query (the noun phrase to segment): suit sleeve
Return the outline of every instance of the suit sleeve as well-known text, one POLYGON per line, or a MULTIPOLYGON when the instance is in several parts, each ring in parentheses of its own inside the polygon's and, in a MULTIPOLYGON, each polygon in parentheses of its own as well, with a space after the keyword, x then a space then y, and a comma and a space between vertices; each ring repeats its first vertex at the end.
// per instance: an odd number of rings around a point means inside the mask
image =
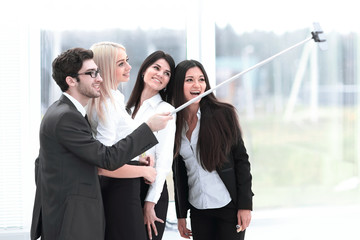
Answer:
POLYGON ((186 168, 184 161, 183 161, 181 156, 179 155, 174 159, 172 168, 173 168, 174 193, 175 201, 175 206, 176 210, 177 218, 187 218, 187 212, 190 207, 190 203, 188 202, 188 198, 189 192, 187 175, 186 168))
POLYGON ((253 210, 253 203, 252 199, 254 195, 252 191, 252 176, 250 170, 250 166, 249 157, 246 151, 242 138, 240 138, 237 145, 232 148, 232 152, 234 163, 235 174, 236 178, 237 198, 237 205, 238 209, 246 209, 253 210))
POLYGON ((38 179, 39 165, 39 157, 37 157, 35 161, 35 182, 36 186, 38 183, 38 179))
POLYGON ((76 112, 66 112, 57 120, 55 132, 58 139, 67 150, 72 154, 76 155, 78 158, 91 164, 108 170, 114 170, 122 166, 138 155, 139 155, 158 143, 156 138, 147 124, 144 123, 127 136, 111 146, 106 146, 93 138, 90 127, 84 118, 76 112))

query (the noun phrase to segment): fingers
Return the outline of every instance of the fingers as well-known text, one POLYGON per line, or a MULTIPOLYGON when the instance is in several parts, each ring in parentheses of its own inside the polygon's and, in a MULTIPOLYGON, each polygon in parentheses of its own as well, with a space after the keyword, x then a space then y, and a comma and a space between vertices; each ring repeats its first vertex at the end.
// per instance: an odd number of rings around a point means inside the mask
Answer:
POLYGON ((155 132, 160 130, 166 127, 167 123, 170 120, 174 118, 168 113, 163 113, 161 114, 156 114, 150 117, 147 122, 146 122, 152 131, 155 132))
POLYGON ((153 155, 149 154, 151 155, 146 155, 146 153, 144 153, 140 155, 139 158, 140 165, 147 166, 151 166, 153 167, 154 165, 154 161, 155 163, 153 155))
POLYGON ((164 220, 161 219, 157 217, 154 209, 155 205, 155 203, 147 201, 145 201, 144 208, 144 222, 146 225, 147 230, 149 238, 150 239, 152 239, 152 234, 156 234, 154 235, 157 236, 158 236, 158 230, 157 232, 156 222, 160 222, 160 223, 164 224, 164 220))
POLYGON ((152 233, 150 224, 146 224, 147 228, 148 235, 150 240, 152 239, 152 233))
POLYGON ((161 219, 156 217, 155 221, 162 223, 163 223, 165 222, 161 219))
POLYGON ((154 156, 152 155, 148 155, 146 159, 147 163, 148 161, 148 166, 154 167, 155 163, 154 156))
POLYGON ((143 158, 139 158, 139 161, 140 165, 144 166, 148 166, 148 164, 147 160, 143 158))
POLYGON ((164 113, 159 113, 159 115, 163 116, 171 116, 170 120, 171 118, 172 120, 172 116, 170 114, 172 113, 170 112, 162 112, 164 113))
POLYGON ((154 184, 155 179, 149 179, 145 178, 144 181, 146 184, 151 185, 153 182, 154 184))
POLYGON ((238 220, 238 225, 237 223, 236 228, 237 232, 244 231, 249 225, 251 221, 251 211, 249 210, 240 210, 242 209, 238 210, 237 218, 238 220))
POLYGON ((242 219, 242 226, 245 231, 246 227, 247 229, 250 224, 251 219, 251 215, 247 215, 243 218, 242 219))
POLYGON ((158 234, 157 229, 154 221, 153 223, 152 221, 151 225, 155 235, 156 237, 158 234))
POLYGON ((192 233, 188 228, 187 231, 185 234, 187 237, 188 235, 189 240, 191 236, 192 238, 192 233))
POLYGON ((192 237, 192 232, 188 229, 187 228, 183 228, 180 232, 180 229, 179 232, 181 236, 181 237, 185 238, 190 239, 191 235, 192 237))
POLYGON ((144 169, 144 173, 142 175, 146 184, 151 184, 156 181, 157 172, 155 168, 148 166, 143 166, 142 169, 144 169))
POLYGON ((161 223, 164 224, 164 221, 162 219, 158 218, 157 217, 154 221, 146 223, 148 235, 150 240, 151 238, 152 240, 152 231, 154 232, 155 236, 158 236, 158 233, 157 228, 155 222, 156 221, 161 223))
POLYGON ((192 235, 191 229, 190 231, 186 226, 186 219, 182 218, 179 218, 178 221, 178 230, 181 236, 181 237, 185 238, 190 239, 190 238, 192 235))
POLYGON ((156 177, 157 176, 149 176, 145 178, 144 179, 146 184, 152 184, 154 181, 155 183, 156 177))

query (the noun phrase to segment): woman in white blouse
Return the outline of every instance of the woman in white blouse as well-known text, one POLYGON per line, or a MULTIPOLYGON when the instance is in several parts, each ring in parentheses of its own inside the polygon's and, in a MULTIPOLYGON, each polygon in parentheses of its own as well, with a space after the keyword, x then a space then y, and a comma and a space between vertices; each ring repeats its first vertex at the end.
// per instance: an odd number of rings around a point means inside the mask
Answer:
MULTIPOLYGON (((169 91, 172 81, 174 73, 175 65, 173 58, 162 51, 155 51, 146 58, 140 67, 134 88, 126 106, 132 111, 132 117, 138 121, 142 121, 155 113, 170 112, 174 110, 173 106, 168 103, 171 94, 169 91)), ((157 174, 155 182, 150 185, 142 184, 142 191, 141 189, 144 211, 144 219, 146 230, 148 234, 148 238, 153 240, 162 239, 165 226, 168 204, 168 192, 166 182, 166 177, 171 170, 173 158, 173 151, 175 131, 175 117, 169 121, 165 129, 154 133, 160 143, 147 151, 147 153, 154 155, 155 167, 157 174)))
MULTIPOLYGON (((104 144, 110 146, 133 131, 139 125, 131 117, 126 110, 123 94, 117 89, 120 83, 129 81, 131 67, 129 64, 129 59, 123 46, 119 44, 110 42, 100 42, 90 47, 94 54, 94 60, 101 71, 103 82, 101 85, 101 94, 99 98, 93 99, 89 102, 87 110, 94 137, 104 144)), ((131 164, 127 164, 120 168, 114 171, 110 171, 99 169, 100 180, 106 220, 105 239, 110 240, 124 239, 141 240, 145 239, 146 235, 144 228, 143 216, 140 195, 140 185, 143 176, 147 182, 155 182, 156 170, 150 166, 139 166, 139 161, 132 161, 131 164)))
MULTIPOLYGON (((175 143, 175 157, 173 167, 173 172, 175 192, 175 202, 178 221, 178 229, 181 236, 188 239, 192 236, 194 240, 216 240, 220 239, 233 240, 244 239, 245 229, 250 225, 253 193, 251 189, 252 177, 250 171, 250 165, 242 137, 235 108, 229 104, 221 102, 211 93, 177 113, 175 143), (190 209, 191 230, 187 228, 186 220, 188 209, 190 209)), ((176 67, 173 88, 173 101, 175 108, 179 106, 210 89, 208 77, 202 64, 195 60, 186 60, 179 63, 176 67)))

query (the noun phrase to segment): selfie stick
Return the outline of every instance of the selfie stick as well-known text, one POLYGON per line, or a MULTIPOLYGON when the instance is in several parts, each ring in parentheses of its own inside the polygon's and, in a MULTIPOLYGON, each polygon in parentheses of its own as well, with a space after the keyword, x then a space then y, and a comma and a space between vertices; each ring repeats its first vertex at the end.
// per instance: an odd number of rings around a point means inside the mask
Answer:
POLYGON ((321 50, 326 50, 327 48, 327 44, 326 39, 322 36, 323 32, 318 23, 313 23, 315 31, 311 32, 312 36, 276 54, 266 59, 247 69, 239 73, 219 84, 213 88, 212 88, 208 90, 196 97, 192 99, 175 109, 171 114, 172 115, 178 112, 205 96, 209 94, 218 88, 238 78, 248 72, 267 63, 271 61, 277 57, 295 48, 304 44, 313 39, 314 39, 315 42, 319 43, 319 46, 321 50))

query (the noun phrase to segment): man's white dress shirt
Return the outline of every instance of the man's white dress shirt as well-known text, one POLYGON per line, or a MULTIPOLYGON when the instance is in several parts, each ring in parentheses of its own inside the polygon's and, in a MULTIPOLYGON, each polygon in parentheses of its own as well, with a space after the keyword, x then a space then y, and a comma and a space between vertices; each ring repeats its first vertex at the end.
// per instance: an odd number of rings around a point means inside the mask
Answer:
POLYGON ((65 95, 75 106, 77 110, 81 113, 84 118, 86 114, 86 110, 85 109, 80 102, 70 95, 68 93, 64 92, 63 91, 63 95, 65 95))

